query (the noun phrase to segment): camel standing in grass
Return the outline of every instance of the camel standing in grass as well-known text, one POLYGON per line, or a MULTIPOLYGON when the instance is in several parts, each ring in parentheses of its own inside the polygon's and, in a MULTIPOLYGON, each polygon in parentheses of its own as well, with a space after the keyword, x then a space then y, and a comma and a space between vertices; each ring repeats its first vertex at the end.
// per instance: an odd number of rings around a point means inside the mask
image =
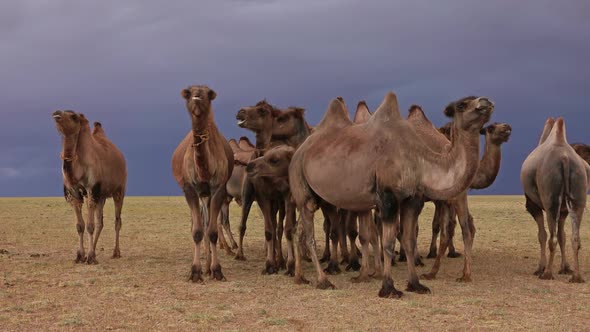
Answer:
POLYGON ((79 237, 79 246, 75 262, 80 263, 96 264, 96 248, 103 226, 103 210, 107 198, 112 197, 115 205, 115 245, 112 258, 121 258, 119 242, 119 235, 122 224, 121 215, 126 186, 127 169, 124 156, 106 136, 100 123, 95 122, 93 133, 90 132, 89 122, 84 115, 69 111, 57 111, 51 114, 62 137, 62 147, 61 158, 63 162, 62 169, 64 189, 64 196, 74 209, 77 221, 76 227, 79 237), (84 245, 84 230, 85 226, 89 236, 90 249, 86 257, 84 245), (82 206, 85 197, 87 201, 87 222, 85 225, 82 213, 82 206))
MULTIPOLYGON (((418 216, 423 206, 422 196, 440 200, 453 198, 467 189, 477 170, 466 166, 479 162, 479 131, 489 119, 493 109, 493 103, 485 97, 462 99, 454 103, 449 115, 454 118, 453 145, 444 153, 436 153, 427 146, 408 122, 400 116, 395 94, 389 92, 377 110, 365 124, 352 125, 344 103, 339 99, 332 100, 326 114, 311 136, 306 140, 294 154, 289 169, 289 180, 292 194, 300 214, 300 220, 297 230, 297 239, 304 239, 309 250, 318 275, 317 288, 334 288, 319 265, 313 231, 313 216, 315 211, 326 204, 353 211, 366 211, 376 206, 383 224, 384 278, 379 297, 399 297, 403 294, 395 289, 391 273, 391 263, 394 239, 397 232, 397 218, 399 217, 405 230, 402 241, 409 257, 414 257, 415 239, 414 231, 418 216)), ((407 290, 425 294, 430 290, 420 283, 413 262, 408 264, 409 280, 407 290)), ((295 281, 304 281, 299 250, 296 250, 295 281)))
POLYGON ((192 121, 192 129, 181 142, 173 153, 172 160, 172 170, 175 179, 183 191, 191 212, 192 226, 192 235, 194 242, 194 253, 189 280, 196 282, 202 282, 202 269, 200 259, 200 244, 205 235, 206 267, 206 273, 218 280, 224 280, 217 252, 218 229, 217 220, 222 205, 227 196, 226 191, 226 184, 233 170, 234 164, 233 153, 227 141, 217 128, 214 120, 211 103, 216 97, 215 91, 204 85, 195 85, 182 90, 181 95, 185 100, 187 109, 192 121), (204 228, 204 218, 208 218, 206 234, 204 228))
MULTIPOLYGON (((263 273, 268 274, 276 273, 278 269, 287 267, 282 251, 283 222, 286 214, 284 198, 284 194, 274 186, 274 182, 266 177, 258 177, 254 180, 247 175, 244 181, 242 197, 243 201, 239 243, 236 259, 241 260, 245 259, 243 252, 243 239, 246 229, 246 224, 252 202, 256 200, 263 214, 265 230, 267 257, 263 273), (278 224, 276 217, 279 211, 279 219, 278 224)), ((286 145, 296 149, 310 134, 309 128, 304 117, 304 109, 292 107, 282 111, 269 104, 265 99, 252 106, 243 108, 237 113, 236 118, 240 127, 253 131, 256 136, 256 150, 252 158, 262 157, 269 148, 281 145, 286 145)))
POLYGON ((583 160, 567 142, 565 125, 562 117, 555 120, 549 118, 546 122, 539 144, 529 155, 523 163, 520 177, 525 193, 527 211, 531 214, 537 223, 540 248, 540 260, 535 274, 541 279, 553 279, 553 272, 552 268, 558 240, 560 245, 562 258, 560 274, 565 274, 571 272, 565 253, 565 234, 564 227, 566 216, 570 215, 572 226, 572 244, 574 263, 574 269, 570 282, 580 283, 584 282, 580 271, 578 255, 581 246, 579 230, 587 200, 587 193, 590 188, 590 165, 583 160), (547 262, 546 251, 547 233, 545 229, 543 211, 546 217, 550 234, 549 243, 549 259, 547 262))

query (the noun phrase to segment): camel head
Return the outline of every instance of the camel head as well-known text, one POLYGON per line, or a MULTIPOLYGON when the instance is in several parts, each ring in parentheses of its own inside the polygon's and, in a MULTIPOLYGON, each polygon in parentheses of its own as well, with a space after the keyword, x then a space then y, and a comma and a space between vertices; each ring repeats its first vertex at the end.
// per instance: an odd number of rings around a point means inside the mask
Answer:
POLYGON ((82 125, 84 120, 86 120, 83 114, 79 114, 73 111, 69 110, 62 111, 58 110, 51 114, 54 120, 59 133, 66 137, 78 134, 82 125))
MULTIPOLYGON (((295 107, 290 107, 285 110, 279 111, 274 113, 274 120, 272 134, 276 137, 289 137, 294 135, 300 131, 302 125, 307 126, 305 123, 304 116, 305 111, 303 108, 295 107)), ((307 130, 309 128, 304 128, 307 130)))
POLYGON ((211 103, 216 97, 216 92, 207 86, 203 85, 193 85, 181 91, 181 95, 185 100, 187 109, 193 120, 193 124, 196 121, 203 121, 207 119, 211 111, 211 103))
POLYGON ((272 130, 273 122, 273 113, 279 112, 276 108, 270 104, 265 100, 261 100, 256 105, 242 108, 237 112, 236 118, 238 121, 238 126, 248 129, 255 132, 259 132, 265 130, 272 130))
POLYGON ((269 150, 263 155, 249 162, 246 168, 248 175, 253 178, 260 177, 279 179, 279 178, 286 179, 288 176, 288 168, 294 153, 295 149, 286 145, 280 145, 269 150))
POLYGON ((480 134, 485 135, 487 140, 489 138, 493 144, 500 145, 508 141, 511 134, 511 125, 504 123, 493 123, 482 129, 481 128, 480 134))
POLYGON ((494 109, 494 104, 488 97, 480 97, 470 96, 458 100, 449 104, 444 111, 444 114, 448 117, 453 118, 453 121, 455 128, 473 133, 478 133, 486 122, 488 122, 494 109))

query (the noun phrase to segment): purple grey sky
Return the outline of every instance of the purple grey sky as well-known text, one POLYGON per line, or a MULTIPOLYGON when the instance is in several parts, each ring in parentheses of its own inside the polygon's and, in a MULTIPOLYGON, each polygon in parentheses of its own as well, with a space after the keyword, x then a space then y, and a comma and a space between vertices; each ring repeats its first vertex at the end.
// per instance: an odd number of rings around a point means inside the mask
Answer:
POLYGON ((277 106, 304 106, 308 120, 313 126, 321 118, 331 98, 342 95, 351 109, 363 98, 373 111, 388 89, 397 92, 404 113, 412 103, 420 104, 436 126, 446 123, 441 111, 449 101, 469 95, 485 95, 495 100, 496 108, 492 121, 511 123, 514 131, 510 141, 505 145, 501 173, 492 187, 477 193, 520 194, 519 169, 523 160, 536 143, 546 116, 565 116, 569 141, 590 143, 588 101, 590 86, 590 1, 338 1, 334 0, 260 1, 50 1, 0 1, 0 196, 57 196, 62 194, 60 139, 49 114, 60 108, 83 112, 92 121, 101 121, 108 135, 128 158, 128 195, 180 195, 169 168, 172 151, 191 126, 179 90, 191 84, 207 84, 219 94, 214 104, 216 122, 227 138, 249 134, 235 125, 235 114, 239 108, 265 98, 277 106))

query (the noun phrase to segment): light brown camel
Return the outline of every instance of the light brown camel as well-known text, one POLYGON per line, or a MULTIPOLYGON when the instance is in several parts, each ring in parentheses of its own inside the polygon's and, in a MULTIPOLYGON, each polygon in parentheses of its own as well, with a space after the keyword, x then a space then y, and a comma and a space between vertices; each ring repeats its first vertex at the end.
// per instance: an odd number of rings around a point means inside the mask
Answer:
POLYGON ((565 125, 562 117, 555 120, 549 118, 546 122, 539 144, 529 155, 523 163, 520 176, 525 194, 527 211, 531 214, 537 223, 538 229, 538 237, 541 253, 538 268, 534 273, 542 279, 553 279, 553 272, 552 267, 558 240, 561 248, 562 260, 560 273, 567 273, 571 272, 565 256, 565 235, 564 226, 566 217, 569 213, 572 224, 572 245, 574 261, 574 269, 570 282, 580 283, 584 282, 580 271, 578 255, 581 246, 579 232, 579 228, 582 220, 587 198, 587 193, 590 188, 590 165, 583 160, 567 142, 565 125), (543 210, 545 213, 550 234, 549 243, 550 256, 547 262, 546 251, 547 235, 544 224, 543 210))
MULTIPOLYGON (((344 103, 338 99, 332 100, 325 116, 312 134, 294 154, 289 170, 289 181, 293 197, 300 212, 300 222, 297 229, 298 239, 305 239, 318 274, 317 288, 333 287, 319 265, 313 232, 313 213, 326 202, 334 206, 353 211, 366 211, 376 206, 383 224, 384 278, 379 297, 399 297, 403 294, 394 288, 391 272, 391 260, 393 253, 393 241, 397 231, 397 217, 408 231, 403 233, 403 243, 409 257, 414 257, 415 237, 414 230, 418 215, 423 205, 422 196, 440 200, 449 199, 464 191, 472 181, 476 170, 467 166, 479 161, 479 131, 489 119, 493 109, 493 103, 485 97, 461 99, 448 108, 448 115, 454 117, 453 144, 450 149, 442 153, 435 153, 422 140, 410 124, 400 115, 395 94, 389 92, 368 122, 358 125, 351 125, 344 103)), ((430 292, 428 288, 420 284, 413 262, 408 264, 409 280, 407 290, 420 293, 430 292)), ((298 250, 296 250, 296 281, 304 280, 298 250)))
MULTIPOLYGON (((480 134, 485 135, 485 143, 484 152, 475 177, 469 189, 483 189, 491 186, 494 182, 499 172, 501 163, 501 146, 508 141, 512 131, 511 125, 504 123, 495 123, 489 125, 481 130, 480 134)), ((438 218, 433 218, 432 225, 432 238, 428 258, 435 258, 437 254, 436 240, 440 231, 441 224, 440 215, 434 214, 438 218)), ((461 255, 456 252, 453 242, 454 231, 456 223, 454 211, 453 209, 447 233, 448 251, 448 257, 458 257, 461 255)), ((431 135, 441 136, 430 129, 431 135)), ((450 128, 450 124, 447 124, 442 131, 447 131, 446 128, 450 128)), ((475 229, 472 229, 472 236, 474 236, 475 229)), ((469 219, 473 219, 470 214, 469 219)), ((420 116, 416 118, 419 121, 420 116)))
MULTIPOLYGON (((252 179, 246 175, 243 186, 242 197, 243 201, 239 243, 236 259, 241 260, 245 259, 243 252, 243 240, 246 229, 246 224, 252 202, 256 200, 262 212, 264 220, 267 257, 263 274, 275 274, 279 269, 287 267, 282 251, 283 221, 286 213, 283 194, 274 187, 273 182, 263 177, 252 179), (276 217, 279 211, 279 219, 278 224, 276 217)), ((304 112, 303 108, 291 107, 282 111, 269 104, 265 99, 252 106, 243 108, 237 113, 236 118, 240 127, 253 131, 256 137, 256 150, 252 158, 262 157, 268 149, 283 144, 296 148, 309 136, 309 128, 304 117, 304 112)))
POLYGON ((103 209, 107 198, 112 197, 115 205, 115 245, 112 258, 120 258, 119 234, 122 225, 121 214, 125 194, 127 173, 125 159, 123 155, 117 148, 106 136, 100 123, 95 122, 93 133, 91 134, 88 120, 81 114, 69 110, 54 112, 52 116, 62 137, 62 148, 61 157, 63 161, 62 170, 64 188, 64 196, 74 209, 77 222, 76 227, 79 237, 79 246, 75 262, 80 263, 96 264, 96 248, 103 226, 103 209), (89 236, 89 251, 86 257, 84 246, 84 230, 85 226, 89 236), (82 207, 85 197, 87 202, 87 223, 85 224, 82 214, 82 207))
POLYGON ((181 96, 185 99, 186 105, 192 124, 192 129, 181 142, 173 153, 172 160, 172 170, 175 179, 183 191, 191 212, 192 226, 192 235, 194 242, 194 253, 189 280, 196 282, 203 282, 200 258, 200 244, 205 235, 205 250, 207 259, 205 272, 218 280, 225 280, 218 258, 217 248, 218 232, 217 220, 223 202, 226 198, 226 184, 233 170, 234 160, 232 151, 227 141, 217 128, 214 120, 211 103, 216 97, 215 91, 204 85, 193 85, 181 91, 181 96), (204 218, 207 218, 207 230, 204 234, 204 218))

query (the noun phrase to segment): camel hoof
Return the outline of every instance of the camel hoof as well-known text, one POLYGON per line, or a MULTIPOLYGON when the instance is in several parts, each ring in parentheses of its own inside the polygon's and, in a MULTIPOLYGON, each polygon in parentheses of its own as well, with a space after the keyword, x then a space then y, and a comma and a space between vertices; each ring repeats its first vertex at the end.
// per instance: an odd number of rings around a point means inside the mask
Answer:
POLYGON ((580 276, 572 276, 569 281, 571 283, 585 283, 585 280, 580 276))
POLYGON ((96 254, 94 253, 90 253, 87 258, 86 263, 89 265, 93 265, 98 264, 98 262, 96 258, 96 254))
POLYGON ((220 281, 226 281, 226 279, 223 274, 221 268, 221 267, 218 263, 218 265, 212 268, 211 271, 211 279, 214 279, 220 281))
POLYGON ((277 270, 287 269, 286 268, 286 261, 282 257, 278 259, 276 264, 277 270))
POLYGON ((419 257, 415 259, 414 265, 417 266, 425 266, 425 264, 423 263, 421 258, 419 257))
POLYGON ((300 276, 295 276, 295 281, 294 279, 295 284, 299 285, 304 284, 310 284, 310 281, 305 278, 306 277, 300 276))
POLYGON ((472 282, 472 280, 470 276, 465 276, 465 275, 461 277, 456 279, 456 282, 472 282))
POLYGON ((337 262, 330 260, 329 264, 328 265, 324 270, 324 272, 330 275, 335 275, 341 273, 341 269, 339 267, 337 262))
POLYGON ((194 265, 191 268, 191 270, 188 281, 192 281, 194 283, 203 283, 202 272, 202 270, 194 265))
POLYGON ((75 261, 75 263, 85 263, 87 259, 86 255, 84 253, 78 252, 75 261))
POLYGON ((121 258, 121 254, 119 249, 114 249, 113 252, 112 258, 116 259, 117 258, 121 258))
POLYGON ((543 273, 545 269, 545 267, 540 267, 532 274, 540 277, 543 273))
POLYGON ((354 260, 351 260, 347 266, 345 268, 346 271, 351 271, 349 270, 358 271, 361 269, 361 265, 358 260, 358 259, 354 260))
POLYGON ((400 262, 406 262, 407 260, 407 258, 405 254, 400 254, 398 260, 400 262))
POLYGON ((321 290, 332 289, 336 289, 336 287, 326 278, 319 282, 318 283, 316 286, 317 289, 323 289, 321 290))
POLYGON ((447 255, 448 258, 457 258, 462 256, 462 254, 458 252, 454 251, 449 251, 449 253, 447 255))
POLYGON ((270 275, 278 273, 278 271, 273 263, 267 261, 265 267, 262 272, 263 275, 270 275))
POLYGON ((422 279, 427 280, 435 280, 436 278, 436 274, 431 272, 431 273, 422 274, 421 277, 422 279))
POLYGON ((360 283, 369 282, 370 280, 369 276, 361 274, 362 275, 360 275, 356 277, 353 277, 349 280, 353 283, 360 283))
POLYGON ((387 278, 383 280, 382 287, 378 294, 379 297, 384 298, 391 298, 398 299, 402 297, 403 296, 403 292, 399 291, 394 287, 393 281, 391 278, 387 278))
POLYGON ((418 293, 416 294, 430 294, 431 292, 429 288, 423 285, 418 282, 414 283, 408 282, 408 284, 406 290, 406 291, 418 293))
POLYGON ((238 252, 235 257, 235 260, 241 261, 245 261, 247 260, 244 255, 243 253, 238 252))
POLYGON ((569 265, 564 266, 566 267, 561 268, 558 272, 558 274, 572 274, 573 272, 569 266, 569 265))
POLYGON ((554 278, 551 272, 545 272, 539 276, 539 279, 546 280, 553 280, 554 278))
POLYGON ((295 275, 295 263, 293 262, 288 262, 287 265, 285 275, 290 277, 294 277, 295 275))
POLYGON ((426 258, 431 259, 433 259, 437 257, 437 252, 436 250, 434 251, 430 251, 427 256, 426 258))

